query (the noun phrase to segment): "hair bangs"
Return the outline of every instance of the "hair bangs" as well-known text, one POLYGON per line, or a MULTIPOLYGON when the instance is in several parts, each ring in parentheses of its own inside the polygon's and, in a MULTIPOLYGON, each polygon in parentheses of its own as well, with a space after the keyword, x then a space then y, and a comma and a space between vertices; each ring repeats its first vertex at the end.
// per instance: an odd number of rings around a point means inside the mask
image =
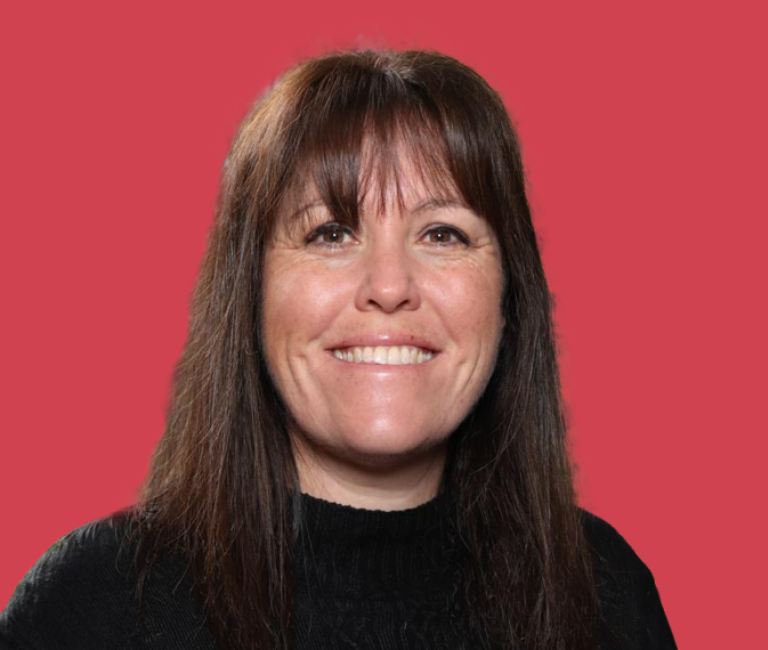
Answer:
POLYGON ((417 193, 419 199, 443 199, 458 202, 474 209, 471 200, 460 190, 467 184, 456 179, 453 170, 465 167, 455 160, 457 152, 450 151, 442 123, 416 88, 388 75, 381 75, 366 83, 347 80, 323 84, 332 95, 325 97, 321 88, 302 117, 306 130, 294 153, 292 180, 285 194, 283 214, 287 216, 288 226, 292 228, 302 224, 312 206, 324 206, 337 223, 358 230, 361 213, 369 210, 381 216, 389 213, 396 204, 402 214, 407 210, 406 187, 417 193), (339 83, 350 84, 348 92, 338 92, 339 83))

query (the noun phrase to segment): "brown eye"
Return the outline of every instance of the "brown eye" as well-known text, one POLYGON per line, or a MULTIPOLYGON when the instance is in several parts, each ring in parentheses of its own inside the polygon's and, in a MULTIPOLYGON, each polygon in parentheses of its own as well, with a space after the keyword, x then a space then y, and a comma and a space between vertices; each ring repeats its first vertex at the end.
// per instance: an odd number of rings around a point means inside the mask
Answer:
POLYGON ((343 247, 342 241, 345 234, 353 234, 349 229, 334 223, 329 223, 321 226, 308 236, 306 240, 307 244, 315 243, 321 247, 333 249, 343 247))
POLYGON ((439 246, 451 246, 456 245, 456 241, 451 241, 451 237, 454 237, 460 244, 465 245, 469 244, 467 237, 461 232, 454 228, 446 226, 439 226, 428 231, 427 235, 430 239, 430 243, 436 244, 439 246))

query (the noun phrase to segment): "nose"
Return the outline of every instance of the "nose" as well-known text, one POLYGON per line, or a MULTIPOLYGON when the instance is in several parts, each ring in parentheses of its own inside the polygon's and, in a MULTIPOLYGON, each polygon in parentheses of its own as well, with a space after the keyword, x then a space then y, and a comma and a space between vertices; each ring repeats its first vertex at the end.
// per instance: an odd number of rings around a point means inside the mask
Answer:
POLYGON ((410 258, 406 245, 402 238, 389 235, 374 240, 361 261, 362 269, 362 278, 356 297, 356 307, 362 311, 378 309, 389 313, 400 309, 413 310, 420 306, 420 296, 415 276, 415 267, 414 260, 410 258))

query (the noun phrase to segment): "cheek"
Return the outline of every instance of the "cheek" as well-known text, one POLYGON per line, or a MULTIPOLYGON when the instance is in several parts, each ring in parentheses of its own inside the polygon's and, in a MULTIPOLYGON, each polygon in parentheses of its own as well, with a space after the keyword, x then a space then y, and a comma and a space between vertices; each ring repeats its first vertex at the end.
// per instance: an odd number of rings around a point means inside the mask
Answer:
POLYGON ((278 262, 266 266, 264 289, 264 305, 263 325, 268 357, 287 352, 283 348, 300 345, 316 339, 326 330, 338 304, 338 290, 334 291, 334 283, 329 281, 326 275, 316 270, 309 272, 298 265, 278 262))
POLYGON ((501 297, 502 283, 500 271, 495 268, 478 267, 470 270, 464 269, 455 273, 446 273, 437 286, 441 293, 440 300, 449 323, 456 331, 457 335, 476 339, 480 337, 484 340, 500 326, 501 316, 501 297))

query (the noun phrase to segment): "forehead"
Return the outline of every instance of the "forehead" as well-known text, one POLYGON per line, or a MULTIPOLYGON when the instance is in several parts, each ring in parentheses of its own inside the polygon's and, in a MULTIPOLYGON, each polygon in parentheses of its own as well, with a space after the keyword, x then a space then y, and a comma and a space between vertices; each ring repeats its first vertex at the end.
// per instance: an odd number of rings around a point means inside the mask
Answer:
POLYGON ((302 216, 308 210, 325 208, 345 222, 344 213, 351 213, 351 220, 356 221, 359 215, 375 214, 382 217, 393 212, 417 214, 426 210, 444 207, 469 207, 448 170, 444 160, 408 148, 401 143, 384 152, 366 142, 359 158, 356 175, 339 173, 338 166, 330 165, 330 170, 319 165, 314 169, 306 168, 298 176, 301 182, 295 182, 286 195, 281 215, 282 220, 292 221, 302 216), (355 176, 354 182, 350 183, 350 175, 355 176))

